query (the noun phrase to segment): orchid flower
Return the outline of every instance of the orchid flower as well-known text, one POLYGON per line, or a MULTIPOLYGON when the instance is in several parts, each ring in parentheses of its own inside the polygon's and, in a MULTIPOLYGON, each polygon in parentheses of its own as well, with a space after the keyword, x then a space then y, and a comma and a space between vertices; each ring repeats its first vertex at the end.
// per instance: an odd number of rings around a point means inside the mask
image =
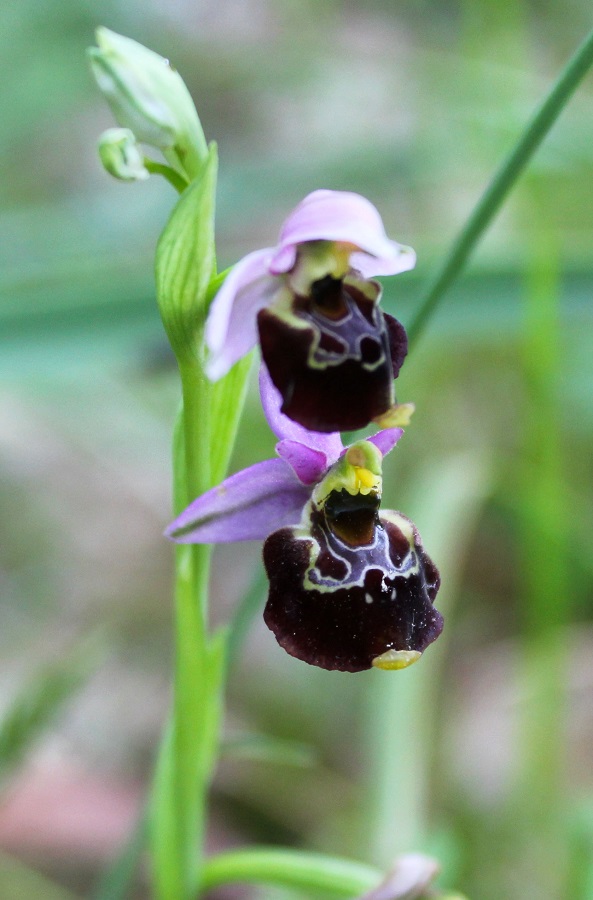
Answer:
POLYGON ((387 238, 379 213, 369 201, 356 193, 318 190, 305 197, 284 222, 276 247, 254 251, 235 264, 212 302, 206 324, 205 339, 209 354, 205 368, 212 381, 221 377, 259 341, 264 362, 283 401, 282 412, 307 429, 323 432, 357 430, 376 420, 381 425, 407 424, 412 405, 395 406, 393 385, 407 352, 407 338, 403 325, 380 309, 381 286, 368 278, 378 275, 393 275, 414 267, 416 254, 411 249, 387 238))
POLYGON ((414 663, 442 630, 442 617, 433 605, 440 584, 438 571, 423 549, 421 539, 413 523, 399 512, 380 509, 382 459, 395 445, 403 433, 401 428, 385 429, 344 449, 339 433, 311 433, 280 412, 281 399, 263 366, 259 378, 263 407, 271 427, 279 440, 276 449, 279 457, 254 464, 232 476, 194 501, 165 531, 173 541, 191 543, 218 543, 265 538, 263 555, 270 586, 264 618, 280 644, 291 655, 322 668, 356 672, 367 668, 398 669, 414 663))

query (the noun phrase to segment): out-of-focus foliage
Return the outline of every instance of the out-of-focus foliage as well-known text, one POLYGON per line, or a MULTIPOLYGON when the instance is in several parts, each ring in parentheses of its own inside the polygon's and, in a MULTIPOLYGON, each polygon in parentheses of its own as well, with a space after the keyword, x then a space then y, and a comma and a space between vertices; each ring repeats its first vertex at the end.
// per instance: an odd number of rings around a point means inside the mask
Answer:
POLYGON ((84 656, 79 654, 80 658, 73 657, 35 674, 35 678, 14 700, 0 722, 0 777, 4 781, 13 768, 20 763, 27 749, 58 713, 67 701, 81 686, 89 675, 88 647, 84 656))
MULTIPOLYGON (((170 626, 170 549, 160 535, 170 515, 169 442, 178 400, 177 379, 156 309, 152 268, 155 243, 176 197, 159 178, 129 185, 110 180, 98 163, 95 140, 112 121, 87 72, 84 51, 99 24, 131 36, 172 60, 193 94, 208 139, 217 139, 220 155, 218 250, 220 267, 273 240, 286 213, 306 193, 319 187, 361 191, 379 207, 391 236, 417 249, 417 271, 385 282, 385 308, 405 322, 411 320, 420 288, 563 63, 592 24, 585 0, 364 3, 299 0, 182 0, 169 4, 24 0, 0 8, 1 95, 0 177, 0 548, 2 700, 5 707, 40 666, 101 623, 111 636, 108 659, 7 786, 0 814, 0 846, 82 896, 120 850, 140 810, 168 701, 170 626)), ((559 899, 547 860, 564 872, 571 900, 589 897, 593 880, 593 670, 591 666, 593 375, 591 348, 593 273, 593 84, 586 79, 401 373, 397 399, 416 402, 416 417, 386 469, 386 501, 413 518, 447 577, 444 647, 407 672, 353 677, 313 670, 284 655, 257 616, 230 669, 228 744, 281 749, 274 759, 223 758, 215 785, 209 847, 286 841, 382 864, 399 850, 426 850, 444 861, 444 882, 479 900, 559 899), (553 773, 534 772, 528 712, 542 702, 533 633, 543 613, 531 593, 561 546, 565 573, 556 630, 546 636, 558 719, 541 740, 553 773), (551 522, 544 498, 558 504, 559 545, 546 531, 526 561, 530 523, 551 522), (540 344, 532 304, 539 295, 549 298, 557 317, 549 343, 540 344), (288 765, 291 748, 310 748, 311 766, 288 765), (546 778, 545 816, 532 804, 546 778), (544 457, 548 436, 554 435, 554 458, 544 457), (532 367, 544 345, 544 366, 532 367)), ((254 544, 217 549, 213 583, 214 618, 226 622, 257 577, 260 549, 254 544)), ((240 467, 270 456, 274 444, 252 392, 232 465, 240 467)), ((14 866, 9 881, 0 868, 0 894, 12 900, 21 869, 14 866)))

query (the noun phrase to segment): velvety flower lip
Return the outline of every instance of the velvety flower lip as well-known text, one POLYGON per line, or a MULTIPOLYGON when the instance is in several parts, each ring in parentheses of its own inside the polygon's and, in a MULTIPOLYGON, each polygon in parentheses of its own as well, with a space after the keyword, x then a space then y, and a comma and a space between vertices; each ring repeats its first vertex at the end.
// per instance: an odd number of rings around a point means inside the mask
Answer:
MULTIPOLYGON (((391 275, 411 269, 416 264, 413 250, 387 238, 379 213, 367 199, 355 193, 324 190, 318 190, 308 195, 288 217, 282 227, 277 246, 251 252, 234 266, 211 304, 205 331, 205 340, 209 355, 205 363, 207 375, 214 381, 222 377, 232 365, 257 343, 256 315, 261 310, 281 302, 286 293, 286 276, 296 265, 299 248, 328 243, 335 249, 334 260, 329 264, 341 266, 340 277, 350 270, 367 279, 376 275, 391 275)), ((320 276, 336 273, 321 271, 320 276)))
POLYGON ((372 443, 363 440, 352 445, 314 489, 298 524, 274 531, 265 541, 263 555, 270 586, 263 619, 285 651, 306 663, 327 669, 353 673, 374 667, 382 669, 402 669, 417 661, 442 630, 444 620, 434 605, 440 582, 438 571, 425 550, 416 527, 407 517, 393 510, 381 510, 381 453, 372 443))
MULTIPOLYGON (((314 487, 345 451, 340 435, 309 432, 280 412, 281 399, 263 365, 260 371, 260 390, 263 408, 272 430, 279 440, 275 448, 280 457, 259 462, 233 475, 195 500, 166 528, 165 535, 177 543, 224 543, 237 541, 265 539, 270 533, 282 527, 298 523, 314 487)), ((384 456, 393 448, 403 433, 402 428, 390 428, 378 433, 369 439, 384 456)))

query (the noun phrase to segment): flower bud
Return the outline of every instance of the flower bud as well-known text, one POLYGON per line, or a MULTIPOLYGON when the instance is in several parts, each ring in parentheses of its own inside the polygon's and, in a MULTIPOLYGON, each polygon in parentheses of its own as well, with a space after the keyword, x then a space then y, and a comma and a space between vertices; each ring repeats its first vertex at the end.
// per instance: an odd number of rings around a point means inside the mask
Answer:
POLYGON ((125 181, 136 181, 148 179, 149 173, 144 163, 144 157, 137 145, 133 132, 126 128, 111 128, 104 132, 99 139, 98 151, 103 165, 107 172, 119 179, 125 181))
POLYGON ((207 156, 207 145, 193 101, 181 77, 164 58, 133 40, 100 27, 96 33, 98 47, 89 48, 91 69, 99 87, 106 98, 119 125, 131 129, 137 140, 161 150, 169 163, 188 180, 195 178, 207 156))

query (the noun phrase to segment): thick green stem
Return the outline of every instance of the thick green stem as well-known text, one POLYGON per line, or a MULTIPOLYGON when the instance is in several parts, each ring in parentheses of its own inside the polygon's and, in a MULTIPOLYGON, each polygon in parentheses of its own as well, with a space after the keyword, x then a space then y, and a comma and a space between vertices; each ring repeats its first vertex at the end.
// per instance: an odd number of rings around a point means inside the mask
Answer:
MULTIPOLYGON (((209 639, 207 631, 207 604, 211 547, 204 545, 184 545, 176 547, 174 696, 172 721, 168 737, 164 742, 157 780, 157 800, 153 822, 156 838, 154 844, 156 893, 163 900, 187 900, 194 895, 199 880, 204 829, 206 796, 218 739, 223 669, 219 661, 219 641, 209 639)), ((181 366, 183 406, 175 437, 174 468, 174 504, 177 512, 210 486, 210 430, 209 425, 212 388, 196 363, 191 360, 181 366)))
MULTIPOLYGON (((180 545, 176 550, 174 703, 171 724, 163 745, 156 776, 153 818, 153 846, 155 891, 159 900, 188 900, 195 896, 202 879, 202 852, 205 829, 207 796, 218 748, 223 704, 223 687, 226 668, 226 633, 208 634, 208 588, 211 548, 205 545, 180 545)), ((180 365, 183 401, 182 411, 177 424, 174 443, 174 505, 177 512, 223 477, 235 437, 249 369, 249 360, 242 361, 215 387, 207 380, 196 360, 189 355, 180 365)))
POLYGON ((198 876, 199 856, 203 826, 198 818, 203 805, 202 765, 196 753, 196 746, 201 743, 200 735, 204 730, 204 719, 209 698, 206 692, 207 680, 206 664, 207 648, 203 616, 205 600, 203 585, 207 578, 209 566, 209 548, 204 546, 190 547, 177 548, 177 585, 175 601, 176 619, 176 652, 174 682, 174 713, 173 750, 175 762, 174 775, 174 790, 178 835, 178 850, 180 858, 180 869, 185 873, 183 897, 187 897, 198 876), (196 695, 200 697, 201 703, 196 704, 196 695))
POLYGON ((423 296, 417 313, 407 329, 411 345, 418 340, 443 296, 458 276, 478 242, 487 229, 536 150, 553 125, 569 99, 593 63, 593 30, 577 50, 560 75, 550 92, 536 112, 527 128, 490 183, 452 247, 450 252, 423 296))
MULTIPOLYGON (((180 869, 184 873, 182 897, 190 897, 200 879, 200 858, 203 841, 206 797, 218 734, 215 724, 220 700, 220 679, 213 677, 207 628, 208 584, 212 548, 204 544, 177 547, 176 621, 176 654, 175 661, 173 750, 175 761, 175 780, 174 784, 180 869)), ((191 362, 181 367, 183 406, 182 412, 184 448, 182 483, 175 496, 185 493, 184 503, 188 503, 211 486, 210 473, 210 415, 212 388, 201 369, 191 362)))
POLYGON ((382 880, 382 872, 364 864, 320 854, 271 848, 254 848, 249 850, 224 853, 205 861, 203 876, 203 888, 210 889, 223 884, 238 882, 270 884, 309 891, 326 891, 337 897, 352 897, 370 890, 382 880))
POLYGON ((184 480, 186 495, 183 502, 188 503, 211 487, 210 470, 210 429, 212 394, 213 387, 197 363, 191 359, 181 367, 182 394, 183 398, 183 427, 185 462, 184 480))

